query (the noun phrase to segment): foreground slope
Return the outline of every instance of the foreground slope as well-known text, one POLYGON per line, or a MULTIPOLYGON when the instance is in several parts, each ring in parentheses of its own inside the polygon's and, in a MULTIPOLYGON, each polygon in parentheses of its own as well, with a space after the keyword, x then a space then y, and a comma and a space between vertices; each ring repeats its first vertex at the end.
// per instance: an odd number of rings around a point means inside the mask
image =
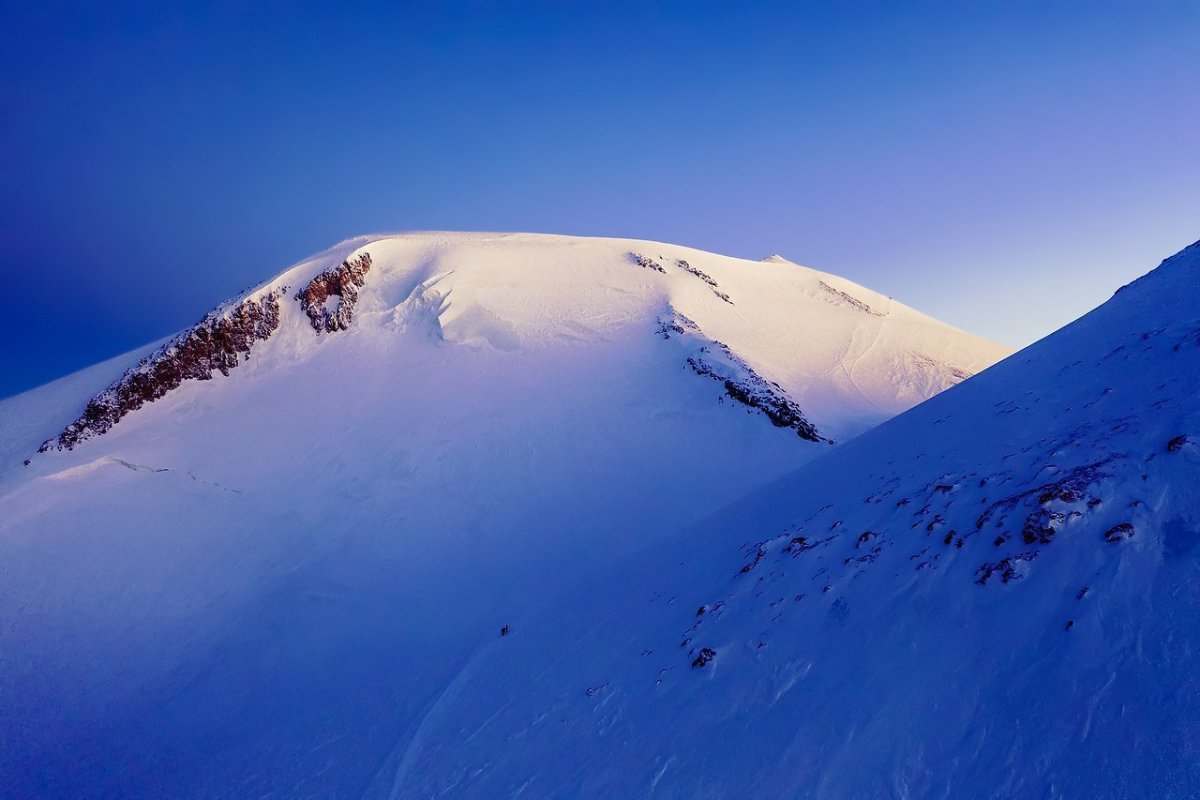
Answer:
POLYGON ((0 794, 39 796, 342 796, 381 785, 446 683, 522 609, 825 451, 838 442, 985 367, 1005 352, 846 281, 789 263, 749 262, 651 242, 520 235, 412 234, 352 239, 223 304, 179 337, 0 404, 0 794))
POLYGON ((1082 319, 981 374, 767 487, 546 610, 518 619, 512 636, 481 650, 426 714, 417 736, 373 789, 381 796, 944 797, 1193 797, 1200 793, 1200 331, 1200 243, 1178 254, 1082 319))

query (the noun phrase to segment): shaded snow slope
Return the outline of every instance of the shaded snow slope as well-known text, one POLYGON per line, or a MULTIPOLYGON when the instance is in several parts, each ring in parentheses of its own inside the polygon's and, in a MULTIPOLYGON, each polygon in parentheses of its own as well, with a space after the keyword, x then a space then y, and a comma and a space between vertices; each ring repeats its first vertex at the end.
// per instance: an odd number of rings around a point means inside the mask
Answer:
POLYGON ((349 796, 386 783, 436 697, 515 614, 827 450, 843 439, 988 365, 1005 352, 846 281, 790 264, 759 264, 651 242, 521 235, 409 234, 346 241, 221 306, 175 338, 0 404, 0 796, 349 796), (872 308, 869 314, 823 283, 872 308))
POLYGON ((1193 797, 1200 793, 1200 316, 1200 243, 1178 254, 1082 319, 977 376, 757 492, 544 610, 515 619, 511 636, 485 644, 430 708, 412 741, 371 789, 375 796, 468 797, 1193 797))

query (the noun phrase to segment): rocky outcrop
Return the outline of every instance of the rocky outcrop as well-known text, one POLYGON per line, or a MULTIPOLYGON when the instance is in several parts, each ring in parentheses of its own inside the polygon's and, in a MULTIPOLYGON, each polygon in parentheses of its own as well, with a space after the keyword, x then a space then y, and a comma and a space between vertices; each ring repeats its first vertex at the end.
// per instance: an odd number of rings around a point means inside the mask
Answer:
POLYGON ((710 276, 698 268, 694 267, 686 260, 678 259, 675 264, 682 270, 698 278, 710 286, 715 296, 727 303, 734 304, 727 293, 721 291, 718 283, 710 276))
POLYGON ((312 327, 318 332, 334 332, 347 329, 353 320, 353 313, 358 297, 358 289, 365 285, 366 275, 371 270, 372 260, 369 253, 364 253, 356 259, 344 261, 340 266, 329 269, 316 276, 296 296, 312 327))
POLYGON ((882 317, 887 314, 873 310, 869 305, 847 293, 834 287, 822 280, 818 281, 819 287, 834 297, 851 306, 870 315, 882 317))
POLYGON ((1106 531, 1103 535, 1104 542, 1115 543, 1134 537, 1135 529, 1132 523, 1128 522, 1124 522, 1113 526, 1106 531))
POLYGON ((716 653, 714 649, 707 647, 703 647, 691 664, 692 668, 703 668, 715 659, 716 653))
POLYGON ((722 342, 704 336, 692 320, 681 314, 676 313, 670 316, 659 318, 655 333, 666 339, 676 336, 688 336, 707 341, 685 360, 687 364, 696 374, 721 382, 729 398, 765 415, 775 427, 792 429, 799 437, 808 441, 832 443, 830 439, 820 434, 795 403, 778 384, 764 379, 722 342))
POLYGON ((631 252, 628 255, 632 262, 643 268, 652 270, 666 275, 666 269, 656 260, 642 253, 631 252))
POLYGON ((722 346, 727 355, 741 364, 747 370, 745 375, 740 381, 720 375, 704 358, 703 353, 708 351, 702 347, 702 355, 688 359, 688 364, 697 374, 721 381, 728 396, 732 399, 764 414, 775 427, 793 429, 799 437, 808 441, 832 443, 829 439, 819 434, 816 427, 807 419, 799 408, 776 383, 766 381, 722 346))
MULTIPOLYGON (((248 357, 255 343, 269 338, 280 325, 281 299, 289 289, 285 286, 271 291, 257 299, 247 299, 232 307, 223 307, 209 313, 198 323, 149 356, 88 402, 81 415, 54 438, 44 442, 39 451, 71 449, 84 440, 105 433, 127 414, 163 396, 188 380, 209 380, 217 373, 227 375, 248 357)), ((317 275, 296 297, 314 329, 320 333, 344 330, 350 326, 358 294, 372 265, 371 255, 365 253, 317 275)))
POLYGON ((231 309, 211 312, 201 322, 143 360, 114 383, 89 401, 80 417, 68 425, 58 436, 43 443, 39 451, 71 449, 80 442, 109 430, 124 416, 145 404, 161 397, 187 380, 209 380, 216 371, 226 376, 248 356, 255 342, 266 340, 278 328, 280 320, 280 292, 273 291, 256 300, 247 299, 231 309))
POLYGON ((1014 554, 995 563, 984 563, 975 571, 976 583, 985 587, 994 575, 998 575, 1003 585, 1022 579, 1028 570, 1028 566, 1039 554, 1035 551, 1014 554))

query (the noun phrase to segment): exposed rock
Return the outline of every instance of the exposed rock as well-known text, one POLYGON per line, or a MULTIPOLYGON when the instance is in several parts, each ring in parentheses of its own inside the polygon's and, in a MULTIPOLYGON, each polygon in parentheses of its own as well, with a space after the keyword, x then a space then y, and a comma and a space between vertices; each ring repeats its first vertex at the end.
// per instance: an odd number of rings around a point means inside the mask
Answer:
POLYGON ((712 288, 713 294, 723 301, 732 305, 733 301, 730 299, 729 295, 719 290, 719 285, 712 277, 698 268, 694 267, 687 260, 679 259, 675 262, 679 268, 697 277, 706 283, 712 288))
POLYGON ((1100 479, 1109 475, 1103 468, 1113 461, 1115 457, 1109 457, 1096 462, 1072 468, 1056 481, 1007 496, 988 505, 976 521, 976 528, 981 531, 987 523, 996 517, 1003 523, 1004 514, 1014 509, 1032 496, 1036 496, 1039 506, 1056 501, 1073 504, 1088 496, 1088 490, 1100 479))
POLYGON ((1007 584, 1013 581, 1019 580, 1024 577, 1025 565, 1037 557, 1037 551, 1032 551, 1013 555, 995 563, 985 563, 979 567, 976 573, 976 583, 986 586, 990 578, 996 574, 1000 575, 1002 583, 1007 584))
POLYGON ((38 452, 71 449, 84 440, 105 433, 127 414, 163 396, 187 380, 209 380, 215 371, 227 376, 249 354, 255 342, 266 340, 278 327, 280 319, 280 291, 272 291, 258 300, 247 299, 230 310, 215 310, 193 327, 144 359, 119 379, 89 401, 80 417, 66 427, 58 436, 43 443, 38 452))
POLYGON ((1061 512, 1055 512, 1039 509, 1027 516, 1022 531, 1022 538, 1026 545, 1035 543, 1046 544, 1050 543, 1058 530, 1053 523, 1061 524, 1065 517, 1061 512))
POLYGON ((1133 537, 1135 533, 1134 526, 1128 522, 1124 522, 1116 525, 1107 530, 1103 535, 1104 540, 1109 543, 1116 543, 1133 537))
POLYGON ((859 310, 871 315, 882 317, 887 315, 872 309, 869 305, 862 301, 843 291, 837 289, 822 280, 817 282, 822 289, 833 296, 859 310))
POLYGON ((765 550, 761 547, 757 547, 751 561, 744 565, 739 571, 740 574, 746 574, 752 571, 762 560, 766 554, 765 550))
POLYGON ((628 254, 634 263, 644 268, 653 270, 666 275, 666 269, 656 260, 644 254, 632 252, 628 254))
POLYGON ((702 668, 712 661, 715 657, 716 653, 712 648, 705 647, 700 650, 698 656, 692 661, 691 668, 702 668))
POLYGON ((676 261, 677 266, 687 272, 697 277, 714 288, 718 287, 717 282, 701 270, 693 266, 685 260, 680 259, 676 261))
POLYGON ((679 335, 684 335, 688 333, 698 333, 698 329, 691 320, 681 315, 676 315, 668 318, 658 317, 658 326, 655 332, 664 339, 669 339, 672 333, 679 335), (685 323, 689 326, 684 328, 685 323))
POLYGON ((732 359, 745 369, 746 377, 740 381, 722 376, 701 356, 688 358, 687 363, 697 374, 721 381, 728 396, 736 401, 764 413, 774 426, 793 429, 800 437, 809 441, 832 443, 830 439, 820 434, 814 425, 808 421, 800 409, 783 391, 778 385, 764 380, 747 365, 735 356, 722 344, 716 343, 732 359))
POLYGON ((698 374, 721 382, 728 397, 764 414, 776 427, 793 429, 801 438, 814 442, 833 443, 830 439, 822 435, 778 384, 766 380, 759 375, 743 360, 732 352, 728 346, 717 340, 705 337, 694 321, 678 312, 667 318, 659 317, 656 333, 668 340, 672 335, 691 336, 708 342, 697 348, 695 355, 686 358, 688 366, 698 374))
POLYGON ((1167 452, 1176 452, 1182 448, 1189 440, 1186 435, 1180 435, 1171 439, 1167 444, 1167 452))
POLYGON ((372 265, 370 253, 364 253, 353 261, 344 261, 340 266, 328 269, 315 277, 307 286, 296 295, 314 330, 318 332, 334 332, 347 329, 353 319, 353 312, 358 296, 358 289, 365 285, 366 276, 372 265))

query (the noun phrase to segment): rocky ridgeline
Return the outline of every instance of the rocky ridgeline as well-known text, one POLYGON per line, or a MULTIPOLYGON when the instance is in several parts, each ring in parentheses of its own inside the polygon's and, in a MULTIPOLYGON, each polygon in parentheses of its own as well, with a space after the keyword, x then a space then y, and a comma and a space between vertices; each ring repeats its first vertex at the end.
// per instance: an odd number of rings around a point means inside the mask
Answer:
MULTIPOLYGON (((38 452, 70 450, 86 439, 105 433, 126 415, 146 404, 162 397, 188 380, 210 380, 216 372, 226 376, 249 356, 255 343, 266 340, 280 327, 281 301, 288 287, 280 287, 257 299, 247 299, 230 309, 217 309, 205 316, 199 323, 147 357, 87 403, 81 415, 57 436, 43 443, 38 452)), ((369 253, 319 274, 296 297, 315 330, 329 332, 344 330, 350 325, 359 288, 363 286, 372 262, 369 253), (328 308, 328 300, 335 296, 340 299, 335 309, 328 308)))
POLYGON ((267 293, 261 300, 245 300, 227 313, 212 312, 195 326, 141 361, 118 380, 89 401, 80 417, 66 427, 58 436, 43 443, 39 451, 71 449, 80 442, 108 431, 125 415, 163 396, 187 380, 209 380, 215 370, 225 376, 247 356, 256 341, 266 340, 278 327, 280 320, 280 292, 267 293))
POLYGON ((732 354, 725 345, 717 342, 713 345, 720 349, 726 357, 744 369, 745 375, 738 380, 721 375, 704 357, 712 350, 707 347, 702 347, 699 355, 687 358, 687 363, 697 374, 715 379, 723 383, 727 395, 732 399, 764 414, 775 427, 793 429, 800 438, 814 442, 823 442, 832 444, 832 440, 820 434, 815 426, 809 422, 800 409, 783 391, 777 384, 765 380, 741 360, 732 354))
POLYGON ((803 440, 833 444, 830 439, 822 435, 778 384, 766 380, 721 342, 704 336, 695 322, 678 312, 667 318, 659 317, 656 334, 667 340, 673 335, 701 338, 706 341, 685 362, 697 374, 723 383, 726 395, 737 402, 764 414, 774 426, 794 430, 803 440))
POLYGON ((308 285, 295 296, 316 332, 334 332, 348 329, 353 319, 353 313, 358 297, 358 289, 365 285, 366 275, 371 270, 372 260, 367 252, 353 261, 344 261, 340 266, 329 269, 312 279, 308 285), (330 302, 335 296, 339 300, 330 302))

